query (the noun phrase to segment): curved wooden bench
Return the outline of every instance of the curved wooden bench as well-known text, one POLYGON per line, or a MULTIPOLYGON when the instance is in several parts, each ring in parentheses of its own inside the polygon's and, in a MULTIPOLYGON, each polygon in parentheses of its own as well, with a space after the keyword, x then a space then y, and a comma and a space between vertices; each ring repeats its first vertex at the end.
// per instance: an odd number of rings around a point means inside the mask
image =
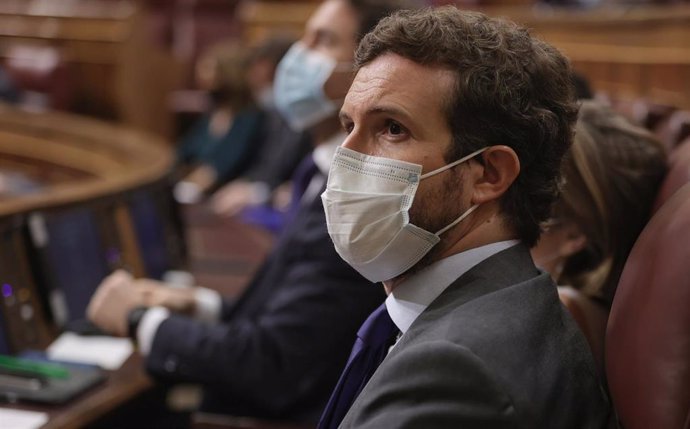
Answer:
POLYGON ((160 137, 97 121, 62 113, 31 113, 15 110, 5 105, 0 105, 0 168, 10 166, 16 169, 24 166, 30 172, 35 164, 52 171, 44 171, 51 183, 43 183, 46 191, 10 199, 0 202, 0 217, 42 209, 85 202, 101 197, 118 194, 154 183, 164 177, 172 166, 173 156, 167 144, 160 137))

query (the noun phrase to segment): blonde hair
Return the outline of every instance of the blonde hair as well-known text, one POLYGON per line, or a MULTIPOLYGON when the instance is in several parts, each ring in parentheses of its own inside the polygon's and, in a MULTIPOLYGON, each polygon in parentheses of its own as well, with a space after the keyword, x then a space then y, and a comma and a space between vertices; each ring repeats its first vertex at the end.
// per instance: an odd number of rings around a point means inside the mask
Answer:
POLYGON ((561 197, 554 206, 554 218, 575 223, 588 240, 584 249, 568 258, 558 283, 571 285, 591 297, 599 299, 610 305, 625 261, 637 237, 648 220, 659 185, 666 172, 666 155, 662 144, 649 132, 632 124, 603 104, 591 101, 584 101, 580 109, 574 142, 563 163, 563 176, 565 181, 561 197))

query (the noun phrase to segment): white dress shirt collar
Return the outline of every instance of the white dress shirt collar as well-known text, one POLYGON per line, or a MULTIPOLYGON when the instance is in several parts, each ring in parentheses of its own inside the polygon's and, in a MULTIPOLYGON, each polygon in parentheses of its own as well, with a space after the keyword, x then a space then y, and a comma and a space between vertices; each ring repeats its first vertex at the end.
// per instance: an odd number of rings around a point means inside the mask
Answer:
POLYGON ((315 148, 312 153, 313 160, 317 167, 320 174, 315 174, 308 185, 302 197, 302 204, 306 204, 307 202, 311 202, 318 197, 326 182, 332 160, 338 146, 340 146, 346 137, 346 133, 337 133, 329 139, 315 148))
POLYGON ((402 334, 406 332, 419 315, 451 284, 470 269, 484 260, 501 251, 518 244, 519 240, 509 240, 489 244, 453 255, 438 261, 411 276, 398 285, 386 299, 386 306, 391 318, 402 334))
POLYGON ((329 172, 331 163, 338 146, 339 146, 345 141, 347 134, 343 132, 339 132, 315 148, 313 152, 313 159, 319 170, 323 174, 327 176, 329 172))

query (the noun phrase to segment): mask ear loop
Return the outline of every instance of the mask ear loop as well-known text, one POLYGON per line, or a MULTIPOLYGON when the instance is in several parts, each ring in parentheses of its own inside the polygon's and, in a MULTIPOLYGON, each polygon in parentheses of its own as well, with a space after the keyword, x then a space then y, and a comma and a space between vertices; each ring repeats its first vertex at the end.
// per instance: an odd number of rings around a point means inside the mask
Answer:
POLYGON ((464 213, 454 221, 452 223, 438 231, 435 235, 439 236, 458 224, 468 216, 479 207, 479 204, 476 204, 471 207, 464 213))
POLYGON ((455 166, 465 162, 469 160, 488 149, 488 146, 471 153, 468 155, 451 163, 432 171, 427 173, 420 176, 420 180, 427 178, 440 173, 454 167, 455 166))
MULTIPOLYGON (((464 157, 445 166, 420 176, 420 180, 424 179, 447 170, 455 166, 467 161, 484 152, 489 147, 485 147, 471 153, 464 157)), ((455 226, 463 220, 479 207, 479 204, 476 204, 471 207, 464 213, 454 221, 450 224, 438 231, 435 235, 439 236, 455 226)))

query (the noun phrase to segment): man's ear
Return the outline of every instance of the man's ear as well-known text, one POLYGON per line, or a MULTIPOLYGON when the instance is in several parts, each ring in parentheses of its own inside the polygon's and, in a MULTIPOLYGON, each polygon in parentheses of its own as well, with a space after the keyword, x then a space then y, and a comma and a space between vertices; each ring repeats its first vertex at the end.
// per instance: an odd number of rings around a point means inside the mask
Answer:
POLYGON ((508 189, 516 179, 520 171, 520 162, 517 155, 513 149, 504 145, 491 146, 480 155, 483 159, 483 165, 476 163, 473 167, 476 179, 474 183, 474 190, 472 196, 472 204, 478 204, 485 203, 494 200, 498 200, 508 189))

